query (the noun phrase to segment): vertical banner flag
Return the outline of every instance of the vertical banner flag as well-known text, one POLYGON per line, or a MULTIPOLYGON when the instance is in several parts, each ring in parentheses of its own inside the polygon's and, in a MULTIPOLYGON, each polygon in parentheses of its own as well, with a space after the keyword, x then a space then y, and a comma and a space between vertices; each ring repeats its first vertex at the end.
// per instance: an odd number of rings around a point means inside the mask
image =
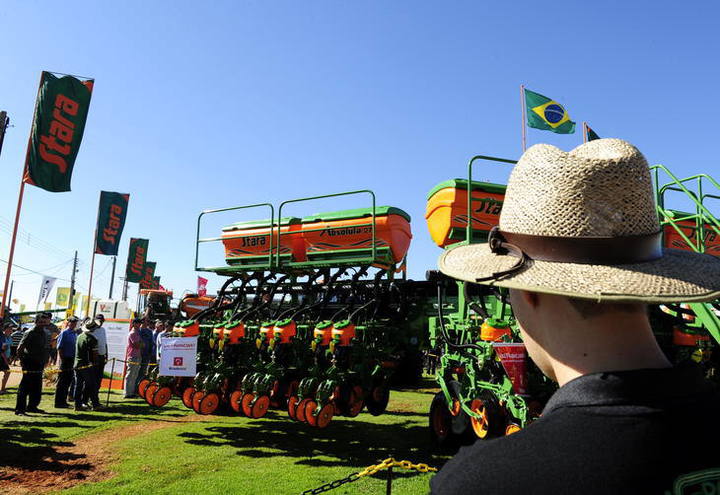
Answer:
POLYGON ((55 303, 56 307, 61 308, 65 308, 70 306, 70 287, 58 287, 56 291, 56 299, 55 303))
POLYGON ((157 290, 160 289, 161 289, 160 280, 160 276, 154 276, 153 279, 153 284, 152 288, 157 290))
POLYGON ((147 254, 149 242, 147 239, 131 238, 130 240, 126 270, 126 278, 128 282, 138 283, 142 280, 144 273, 144 269, 147 259, 147 254))
POLYGON ((575 132, 575 122, 571 121, 567 112, 564 107, 555 101, 535 92, 526 89, 524 90, 527 113, 527 126, 562 134, 571 134, 575 132))
POLYGON ((207 293, 207 286, 208 280, 202 277, 198 276, 197 279, 197 290, 198 296, 203 297, 205 297, 207 293))
POLYGON ((73 168, 80 146, 88 113, 94 80, 83 81, 71 76, 58 77, 48 72, 42 72, 26 160, 24 182, 52 192, 61 192, 70 191, 71 177, 73 168))
POLYGON ((143 271, 143 277, 139 283, 141 289, 151 289, 153 285, 154 275, 156 267, 156 262, 146 262, 143 271))
POLYGON ((38 306, 41 302, 45 302, 54 285, 56 278, 52 277, 44 276, 43 277, 37 302, 38 306))
POLYGON ((100 195, 98 217, 98 222, 96 230, 95 254, 99 254, 117 256, 121 236, 126 217, 129 200, 129 194, 124 194, 115 192, 101 191, 100 195))
POLYGON ((591 128, 587 124, 585 125, 586 131, 586 137, 587 141, 590 141, 600 139, 600 136, 591 128))

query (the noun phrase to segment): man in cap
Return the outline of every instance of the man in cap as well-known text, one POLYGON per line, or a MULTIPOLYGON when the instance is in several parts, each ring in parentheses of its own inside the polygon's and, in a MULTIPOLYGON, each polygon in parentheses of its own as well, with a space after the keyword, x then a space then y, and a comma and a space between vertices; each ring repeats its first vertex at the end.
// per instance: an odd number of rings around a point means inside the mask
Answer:
POLYGON ((68 399, 69 396, 74 397, 75 374, 73 370, 75 357, 76 345, 77 336, 78 332, 77 328, 78 318, 74 316, 70 316, 66 321, 66 327, 60 334, 57 340, 57 349, 59 361, 59 373, 55 396, 55 408, 69 408, 68 399))
POLYGON ((20 360, 23 376, 18 388, 15 415, 24 415, 28 412, 43 413, 44 411, 38 408, 41 400, 43 371, 47 360, 45 327, 50 324, 52 314, 45 312, 36 314, 35 325, 24 333, 19 345, 17 353, 20 360))
POLYGON ((96 320, 87 318, 82 327, 82 332, 77 338, 74 364, 76 375, 75 406, 75 411, 87 410, 89 405, 95 410, 102 408, 99 400, 97 387, 95 382, 97 374, 96 369, 98 362, 98 342, 93 333, 98 327, 96 320))
POLYGON ((105 321, 105 318, 103 314, 96 314, 95 320, 98 326, 93 333, 98 342, 98 361, 96 369, 96 379, 95 384, 99 392, 104 374, 105 366, 108 359, 108 352, 106 331, 103 325, 105 321))
POLYGON ((715 450, 709 453, 705 446, 720 444, 720 396, 704 379, 699 368, 688 365, 673 367, 659 348, 648 321, 645 304, 710 301, 720 297, 720 260, 708 255, 662 248, 661 233, 647 161, 635 147, 620 139, 593 140, 568 153, 546 144, 529 148, 511 173, 498 228, 492 230, 488 243, 453 247, 442 254, 438 265, 444 273, 458 279, 509 288, 509 299, 530 357, 546 375, 561 385, 537 420, 516 434, 463 448, 430 483, 434 494, 496 493, 511 494, 602 493, 670 493, 679 486, 692 487, 697 494, 701 483, 720 486, 720 464, 715 450))

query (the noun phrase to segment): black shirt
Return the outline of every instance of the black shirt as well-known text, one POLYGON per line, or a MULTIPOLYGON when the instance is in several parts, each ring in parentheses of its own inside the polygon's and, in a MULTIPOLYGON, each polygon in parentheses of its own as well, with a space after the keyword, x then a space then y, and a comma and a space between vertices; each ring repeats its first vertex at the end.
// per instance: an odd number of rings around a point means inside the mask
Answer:
POLYGON ((556 392, 545 407, 541 418, 514 435, 487 441, 478 441, 473 445, 462 449, 431 481, 432 494, 454 494, 654 494, 695 493, 705 483, 720 487, 720 395, 703 377, 699 367, 689 365, 675 368, 599 373, 582 376, 567 383, 556 392), (680 491, 673 491, 674 483, 680 491))
POLYGON ((23 369, 37 371, 42 370, 47 359, 46 349, 45 346, 46 342, 45 333, 42 327, 36 326, 25 332, 20 342, 20 346, 22 346, 23 350, 19 357, 21 361, 21 365, 23 369))

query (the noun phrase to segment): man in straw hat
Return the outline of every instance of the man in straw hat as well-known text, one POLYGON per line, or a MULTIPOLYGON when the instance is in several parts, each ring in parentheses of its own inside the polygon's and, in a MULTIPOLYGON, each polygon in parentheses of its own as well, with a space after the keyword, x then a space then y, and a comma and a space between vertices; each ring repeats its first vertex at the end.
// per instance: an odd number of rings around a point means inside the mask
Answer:
POLYGON ((463 448, 431 482, 433 494, 490 493, 671 493, 674 487, 705 483, 720 487, 720 461, 715 446, 711 454, 703 447, 720 445, 720 398, 695 366, 672 367, 655 340, 646 313, 646 304, 708 301, 720 298, 720 258, 678 250, 663 250, 648 165, 642 154, 632 145, 619 139, 600 139, 582 145, 568 153, 543 143, 529 148, 511 173, 498 226, 492 231, 487 244, 464 245, 445 251, 438 262, 442 272, 460 280, 509 288, 509 299, 530 357, 560 387, 547 404, 540 419, 516 434, 463 448))

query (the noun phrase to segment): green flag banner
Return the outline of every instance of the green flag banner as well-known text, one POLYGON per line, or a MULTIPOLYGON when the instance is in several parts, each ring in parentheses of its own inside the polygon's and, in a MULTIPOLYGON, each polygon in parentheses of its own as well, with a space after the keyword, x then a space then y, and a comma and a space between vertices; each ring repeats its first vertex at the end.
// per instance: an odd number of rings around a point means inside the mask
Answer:
POLYGON ((61 192, 70 191, 71 177, 73 168, 80 146, 88 113, 94 80, 83 81, 71 76, 58 77, 48 72, 42 72, 40 85, 26 159, 24 181, 51 192, 61 192))
POLYGON ((532 91, 525 89, 524 92, 527 111, 527 126, 562 134, 570 134, 575 132, 575 122, 571 121, 567 112, 564 107, 555 101, 532 91))
POLYGON ((101 191, 100 195, 98 217, 98 223, 96 229, 96 234, 95 253, 106 255, 117 255, 121 236, 126 217, 129 200, 129 194, 125 194, 114 192, 101 191))
POLYGON ((147 259, 147 254, 149 242, 147 239, 131 238, 129 246, 128 257, 126 268, 126 277, 128 282, 138 283, 143 279, 144 269, 147 259))
POLYGON ((586 124, 587 140, 587 141, 598 140, 596 139, 601 139, 599 135, 592 129, 586 124))
POLYGON ((141 289, 153 289, 153 284, 154 274, 156 267, 156 262, 146 262, 144 268, 143 272, 143 276, 139 283, 141 289))

